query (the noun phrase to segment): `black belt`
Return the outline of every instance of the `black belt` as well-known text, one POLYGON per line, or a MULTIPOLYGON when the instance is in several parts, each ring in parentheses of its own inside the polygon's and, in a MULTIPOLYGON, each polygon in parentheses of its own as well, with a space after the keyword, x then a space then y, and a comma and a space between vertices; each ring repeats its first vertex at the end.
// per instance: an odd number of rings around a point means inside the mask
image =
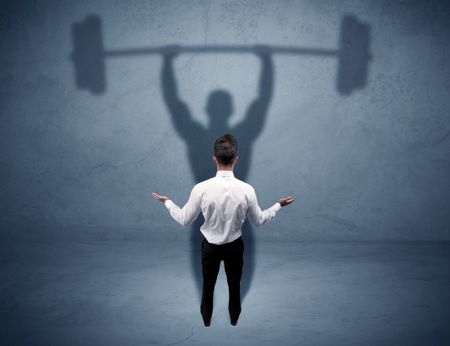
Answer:
POLYGON ((242 241, 241 236, 231 242, 223 244, 215 244, 208 242, 206 238, 204 238, 204 241, 209 245, 213 247, 222 247, 232 245, 238 242, 240 242, 242 241))

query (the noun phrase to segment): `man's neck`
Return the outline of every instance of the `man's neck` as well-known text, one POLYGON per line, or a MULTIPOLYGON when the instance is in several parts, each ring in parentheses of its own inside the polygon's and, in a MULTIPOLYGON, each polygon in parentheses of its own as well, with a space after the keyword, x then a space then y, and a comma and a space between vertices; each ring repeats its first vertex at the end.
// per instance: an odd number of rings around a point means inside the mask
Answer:
POLYGON ((233 167, 231 166, 217 166, 217 171, 233 171, 233 167))

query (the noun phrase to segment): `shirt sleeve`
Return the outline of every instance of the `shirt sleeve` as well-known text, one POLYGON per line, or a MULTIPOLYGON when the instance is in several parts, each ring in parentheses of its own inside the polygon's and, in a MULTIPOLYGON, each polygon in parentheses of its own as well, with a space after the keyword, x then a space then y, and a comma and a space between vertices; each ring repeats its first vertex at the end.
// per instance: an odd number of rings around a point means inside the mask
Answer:
POLYGON ((262 211, 258 203, 256 193, 252 187, 251 191, 249 208, 248 209, 247 216, 252 223, 256 226, 260 226, 264 224, 270 220, 275 217, 276 213, 282 208, 279 202, 277 202, 269 208, 262 211))
POLYGON ((172 218, 180 224, 184 226, 188 225, 195 221, 199 214, 201 210, 200 205, 200 196, 195 186, 192 190, 188 201, 182 209, 171 200, 167 200, 163 203, 169 211, 172 218))

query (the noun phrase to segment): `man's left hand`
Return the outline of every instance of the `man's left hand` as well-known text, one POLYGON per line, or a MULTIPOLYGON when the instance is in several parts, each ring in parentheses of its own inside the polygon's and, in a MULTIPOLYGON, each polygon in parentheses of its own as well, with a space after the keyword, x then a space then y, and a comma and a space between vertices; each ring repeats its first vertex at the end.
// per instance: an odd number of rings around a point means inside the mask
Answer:
POLYGON ((154 192, 152 192, 152 196, 154 199, 164 203, 165 201, 170 199, 169 197, 162 195, 160 195, 154 192))

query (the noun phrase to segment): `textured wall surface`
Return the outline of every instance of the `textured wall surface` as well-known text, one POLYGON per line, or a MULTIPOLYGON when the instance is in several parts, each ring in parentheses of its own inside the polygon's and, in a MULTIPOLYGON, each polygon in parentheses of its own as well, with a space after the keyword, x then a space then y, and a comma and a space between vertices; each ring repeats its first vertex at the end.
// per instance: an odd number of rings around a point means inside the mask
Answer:
POLYGON ((105 91, 97 95, 78 88, 71 58, 73 25, 92 13, 101 18, 104 48, 109 49, 179 45, 235 45, 251 47, 256 44, 333 49, 338 48, 341 20, 349 13, 368 25, 371 60, 365 87, 345 96, 337 88, 337 59, 329 57, 272 54, 272 89, 260 109, 261 119, 251 122, 254 133, 244 132, 239 140, 243 141, 241 176, 256 188, 261 207, 268 207, 281 197, 291 194, 297 197, 295 204, 280 211, 277 218, 258 232, 260 239, 287 241, 308 239, 325 240, 425 239, 450 240, 450 63, 450 5, 443 1, 119 1, 3 1, 0 10, 0 223, 2 236, 17 238, 84 238, 169 240, 188 237, 168 215, 167 210, 150 198, 151 191, 167 194, 182 206, 198 177, 215 174, 210 149, 201 147, 222 130, 233 129, 246 118, 264 83, 260 79, 267 69, 258 55, 251 53, 184 53, 174 58, 172 70, 179 98, 184 101, 193 119, 205 129, 201 139, 174 122, 164 91, 171 94, 169 74, 163 75, 163 60, 159 54, 105 59, 105 91), (218 125, 209 120, 207 102, 211 91, 226 90, 231 99, 233 112, 227 122, 218 125), (197 153, 203 157, 199 168, 197 153))

